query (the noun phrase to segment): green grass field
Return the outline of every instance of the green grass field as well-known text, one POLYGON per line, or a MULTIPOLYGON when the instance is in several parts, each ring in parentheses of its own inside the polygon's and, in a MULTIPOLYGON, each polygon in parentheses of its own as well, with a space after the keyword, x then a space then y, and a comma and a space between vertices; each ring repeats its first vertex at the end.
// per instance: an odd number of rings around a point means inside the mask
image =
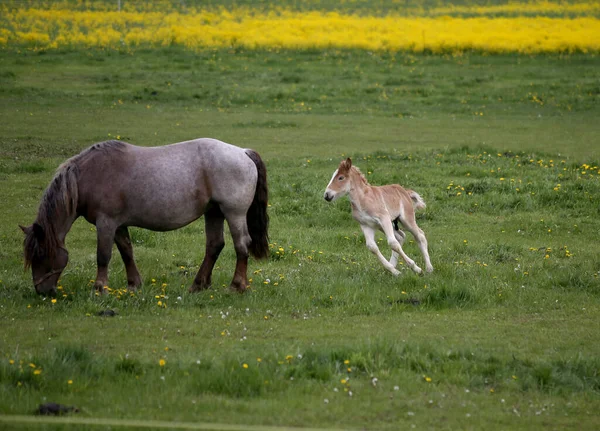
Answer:
MULTIPOLYGON (((80 407, 77 417, 202 423, 356 429, 599 429, 600 395, 600 261, 597 247, 600 224, 600 59, 594 55, 548 56, 421 56, 350 51, 208 51, 196 53, 173 49, 134 52, 0 52, 0 415, 30 415, 40 402, 53 401, 80 407), (187 293, 205 250, 202 221, 175 232, 157 233, 135 229, 132 234, 144 288, 129 295, 123 267, 115 252, 110 275, 111 294, 101 298, 91 294, 96 259, 94 227, 78 220, 67 238, 70 258, 56 303, 35 295, 29 274, 23 271, 21 225, 33 222, 41 196, 59 163, 95 142, 116 138, 140 145, 160 145, 200 137, 212 137, 260 151, 269 169, 272 254, 267 261, 250 261, 251 291, 243 296, 227 292, 235 260, 230 238, 214 272, 212 290, 194 295, 187 293), (419 191, 429 206, 416 219, 428 237, 435 273, 420 278, 406 270, 394 279, 367 250, 347 200, 329 204, 322 199, 324 189, 342 157, 351 156, 373 184, 399 183, 419 191), (105 309, 117 310, 115 318, 96 315, 105 309)), ((422 264, 416 245, 408 240, 404 250, 422 264)), ((34 429, 78 429, 42 421, 34 429)), ((1 427, 32 429, 33 423, 1 422, 1 427)), ((389 255, 383 236, 379 246, 389 255)))

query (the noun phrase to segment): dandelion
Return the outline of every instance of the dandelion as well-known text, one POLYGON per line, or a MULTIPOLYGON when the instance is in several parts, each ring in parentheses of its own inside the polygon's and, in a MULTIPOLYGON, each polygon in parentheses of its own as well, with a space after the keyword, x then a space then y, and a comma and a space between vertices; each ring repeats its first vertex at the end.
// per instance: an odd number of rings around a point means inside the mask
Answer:
POLYGON ((53 298, 51 301, 52 304, 55 304, 57 302, 56 298, 53 298))
POLYGON ((43 372, 42 371, 41 369, 37 369, 33 371, 33 374, 35 375, 39 375, 43 372))
POLYGON ((164 367, 166 364, 166 360, 165 360, 161 358, 159 361, 159 365, 160 367, 164 367))
POLYGON ((428 376, 423 376, 424 380, 429 383, 432 381, 432 378, 428 376))
POLYGON ((72 385, 73 384, 73 380, 68 380, 67 383, 68 385, 72 385))
POLYGON ((248 369, 249 367, 247 363, 243 363, 242 367, 245 369, 248 369))

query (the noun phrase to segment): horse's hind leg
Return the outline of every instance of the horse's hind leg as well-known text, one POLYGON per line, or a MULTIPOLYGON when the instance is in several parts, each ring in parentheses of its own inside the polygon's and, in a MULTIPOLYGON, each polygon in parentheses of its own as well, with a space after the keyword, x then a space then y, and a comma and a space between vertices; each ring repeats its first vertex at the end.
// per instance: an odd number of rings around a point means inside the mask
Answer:
POLYGON ((433 269, 428 251, 428 243, 423 231, 420 229, 416 223, 414 213, 407 215, 401 219, 403 226, 413 235, 424 258, 426 267, 426 272, 431 273, 433 269))
POLYGON ((245 291, 248 283, 247 278, 247 267, 249 251, 248 248, 251 242, 251 238, 249 234, 246 219, 246 212, 240 212, 239 209, 229 212, 225 212, 225 214, 233 240, 237 258, 235 272, 231 283, 230 288, 241 293, 245 291))
POLYGON ((204 259, 192 285, 189 289, 190 293, 206 289, 211 286, 211 278, 213 269, 216 261, 225 244, 223 231, 224 225, 224 216, 218 206, 214 206, 205 213, 206 246, 204 259))
POLYGON ((413 271, 417 273, 421 273, 422 271, 411 258, 406 255, 402 248, 401 244, 397 239, 394 230, 392 226, 392 222, 388 219, 380 220, 380 225, 382 230, 386 236, 389 245, 406 263, 413 271))
POLYGON ((127 275, 128 289, 134 290, 142 284, 142 281, 138 270, 134 260, 133 249, 127 226, 121 226, 116 231, 114 240, 124 263, 127 275))
POLYGON ((97 291, 101 293, 106 293, 104 288, 107 284, 108 278, 108 266, 111 258, 113 243, 115 239, 116 226, 114 225, 113 221, 105 217, 98 216, 96 220, 97 240, 97 274, 94 286, 97 291))

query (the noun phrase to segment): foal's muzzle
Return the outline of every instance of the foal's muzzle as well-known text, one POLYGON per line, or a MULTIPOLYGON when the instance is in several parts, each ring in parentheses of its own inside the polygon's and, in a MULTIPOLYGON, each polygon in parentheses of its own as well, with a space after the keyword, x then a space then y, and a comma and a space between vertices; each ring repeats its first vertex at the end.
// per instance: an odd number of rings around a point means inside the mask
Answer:
POLYGON ((329 193, 330 192, 325 192, 324 197, 325 200, 329 202, 333 201, 334 195, 329 193))

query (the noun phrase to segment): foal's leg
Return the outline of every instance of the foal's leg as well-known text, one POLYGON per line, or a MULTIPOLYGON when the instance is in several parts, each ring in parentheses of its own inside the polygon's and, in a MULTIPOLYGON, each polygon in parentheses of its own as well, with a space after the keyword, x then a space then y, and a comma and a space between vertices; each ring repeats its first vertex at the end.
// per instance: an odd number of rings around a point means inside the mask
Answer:
POLYGON ((190 292, 194 292, 206 289, 211 286, 211 276, 216 261, 225 244, 223 231, 224 225, 224 216, 217 205, 205 213, 206 246, 204 259, 200 268, 189 290, 190 292))
POLYGON ((142 283, 140 275, 134 260, 133 249, 127 226, 121 226, 116 231, 114 240, 124 263, 127 275, 128 289, 133 290, 137 289, 142 283))
POLYGON ((414 272, 419 273, 423 271, 418 267, 414 261, 405 254, 399 241, 396 239, 393 228, 392 223, 389 219, 380 219, 380 225, 382 230, 386 236, 388 243, 394 252, 395 251, 400 256, 402 257, 407 264, 414 272))
POLYGON ((361 228, 365 237, 366 243, 367 248, 374 254, 375 254, 384 267, 394 275, 396 276, 401 273, 391 264, 385 258, 381 253, 376 243, 375 238, 375 230, 368 226, 360 224, 361 228))
MULTIPOLYGON (((396 239, 400 244, 402 246, 405 240, 405 234, 403 231, 394 229, 394 235, 396 239)), ((395 268, 396 268, 398 261, 399 254, 396 251, 392 250, 392 255, 390 259, 390 264, 395 268)))
POLYGON ((97 240, 97 274, 94 286, 97 291, 101 293, 106 293, 104 288, 107 284, 108 276, 108 266, 111 258, 113 242, 115 241, 115 233, 117 228, 112 220, 102 216, 98 216, 96 220, 97 240))
POLYGON ((235 272, 231 283, 230 288, 241 293, 246 290, 248 283, 247 277, 248 247, 251 242, 251 238, 249 234, 246 219, 246 212, 240 212, 238 208, 235 212, 225 212, 225 214, 233 240, 237 258, 235 272))
POLYGON ((426 267, 426 272, 431 273, 433 269, 428 251, 428 243, 423 231, 417 226, 415 218, 414 213, 410 214, 406 214, 401 220, 403 225, 414 237, 424 258, 426 267))

